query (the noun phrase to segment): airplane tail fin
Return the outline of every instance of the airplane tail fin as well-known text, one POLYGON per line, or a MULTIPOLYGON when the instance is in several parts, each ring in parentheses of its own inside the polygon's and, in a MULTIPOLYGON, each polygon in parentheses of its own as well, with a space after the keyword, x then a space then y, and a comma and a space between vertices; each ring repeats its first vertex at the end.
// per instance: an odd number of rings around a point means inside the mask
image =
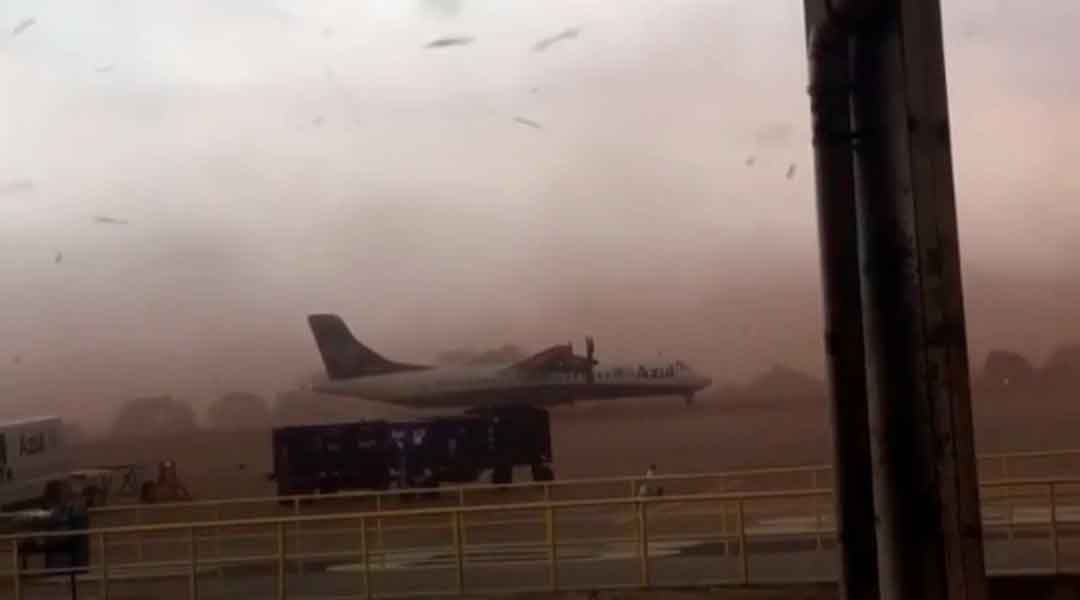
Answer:
POLYGON ((345 323, 339 316, 332 314, 314 314, 308 316, 308 321, 322 358, 328 376, 332 379, 344 379, 391 373, 401 371, 423 369, 427 367, 397 363, 385 358, 361 343, 352 334, 345 323))

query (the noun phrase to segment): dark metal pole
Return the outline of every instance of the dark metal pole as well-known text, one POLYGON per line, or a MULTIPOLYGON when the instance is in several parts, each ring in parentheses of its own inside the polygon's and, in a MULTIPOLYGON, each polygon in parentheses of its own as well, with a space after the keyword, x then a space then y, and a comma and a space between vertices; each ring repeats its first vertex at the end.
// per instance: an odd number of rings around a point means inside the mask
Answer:
POLYGON ((939 0, 888 0, 872 27, 860 27, 853 39, 853 116, 858 139, 855 162, 865 339, 867 356, 881 598, 889 600, 986 599, 955 203, 952 173, 939 0))
POLYGON ((817 207, 824 300, 825 341, 833 439, 834 495, 838 549, 840 598, 846 600, 868 600, 878 598, 877 554, 875 536, 871 455, 866 385, 851 130, 849 36, 837 19, 830 18, 824 0, 805 0, 817 197, 817 207))

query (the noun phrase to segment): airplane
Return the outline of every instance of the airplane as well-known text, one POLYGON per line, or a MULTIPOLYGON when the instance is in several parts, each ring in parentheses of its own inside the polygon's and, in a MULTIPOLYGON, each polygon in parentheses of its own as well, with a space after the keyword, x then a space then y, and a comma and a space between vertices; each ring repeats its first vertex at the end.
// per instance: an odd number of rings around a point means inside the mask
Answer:
POLYGON ((440 367, 397 362, 383 357, 358 341, 341 318, 333 314, 308 315, 308 322, 325 367, 327 380, 310 385, 313 391, 330 395, 356 397, 379 402, 417 408, 473 408, 512 405, 544 406, 585 400, 679 395, 690 405, 695 393, 712 384, 711 379, 695 372, 683 361, 658 361, 646 363, 602 364, 595 359, 595 344, 593 338, 586 338, 586 356, 575 355, 571 344, 555 345, 513 364, 440 367))

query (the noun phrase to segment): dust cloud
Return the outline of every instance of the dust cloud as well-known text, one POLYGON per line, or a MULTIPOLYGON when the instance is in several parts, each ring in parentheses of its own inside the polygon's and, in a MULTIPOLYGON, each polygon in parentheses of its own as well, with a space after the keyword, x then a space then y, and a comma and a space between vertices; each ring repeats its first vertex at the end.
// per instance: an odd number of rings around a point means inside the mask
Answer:
MULTIPOLYGON (((818 378, 822 373, 821 311, 800 3, 694 0, 658 3, 524 1, 504 4, 428 0, 414 3, 362 3, 333 11, 305 2, 189 6, 170 3, 55 5, 12 1, 0 17, 8 31, 31 17, 35 23, 0 48, 0 83, 6 91, 0 155, 0 290, 0 418, 54 412, 106 427, 123 401, 167 395, 203 409, 226 392, 245 391, 273 399, 321 367, 303 317, 309 312, 339 312, 362 340, 389 357, 420 362, 457 348, 493 348, 509 342, 527 350, 595 335, 599 358, 681 357, 722 384, 743 385, 780 364, 818 378), (423 49, 430 40, 467 34, 475 43, 440 53, 423 49), (535 53, 535 42, 572 27, 583 34, 535 53), (521 114, 544 126, 541 131, 513 122, 521 114)), ((993 348, 1011 348, 1040 363, 1060 344, 1080 340, 1080 275, 1071 265, 1080 241, 1074 172, 1080 74, 1052 66, 1076 50, 1065 26, 1051 31, 1022 17, 1022 7, 989 9, 972 0, 946 6, 955 159, 973 364, 993 348)), ((1060 24, 1080 21, 1070 2, 1040 3, 1060 24)))

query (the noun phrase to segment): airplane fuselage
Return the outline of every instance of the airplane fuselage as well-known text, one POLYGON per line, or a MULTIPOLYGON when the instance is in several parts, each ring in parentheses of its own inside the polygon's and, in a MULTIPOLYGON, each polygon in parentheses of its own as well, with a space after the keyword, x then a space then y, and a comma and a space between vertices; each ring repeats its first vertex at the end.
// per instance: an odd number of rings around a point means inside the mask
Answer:
POLYGON ((327 381, 313 386, 314 391, 327 394, 363 398, 368 400, 415 407, 433 408, 487 406, 503 404, 551 405, 583 400, 653 396, 689 396, 712 383, 709 378, 697 374, 680 362, 643 362, 614 365, 599 364, 595 365, 593 381, 589 382, 583 372, 522 373, 504 365, 463 367, 434 368, 327 381))

